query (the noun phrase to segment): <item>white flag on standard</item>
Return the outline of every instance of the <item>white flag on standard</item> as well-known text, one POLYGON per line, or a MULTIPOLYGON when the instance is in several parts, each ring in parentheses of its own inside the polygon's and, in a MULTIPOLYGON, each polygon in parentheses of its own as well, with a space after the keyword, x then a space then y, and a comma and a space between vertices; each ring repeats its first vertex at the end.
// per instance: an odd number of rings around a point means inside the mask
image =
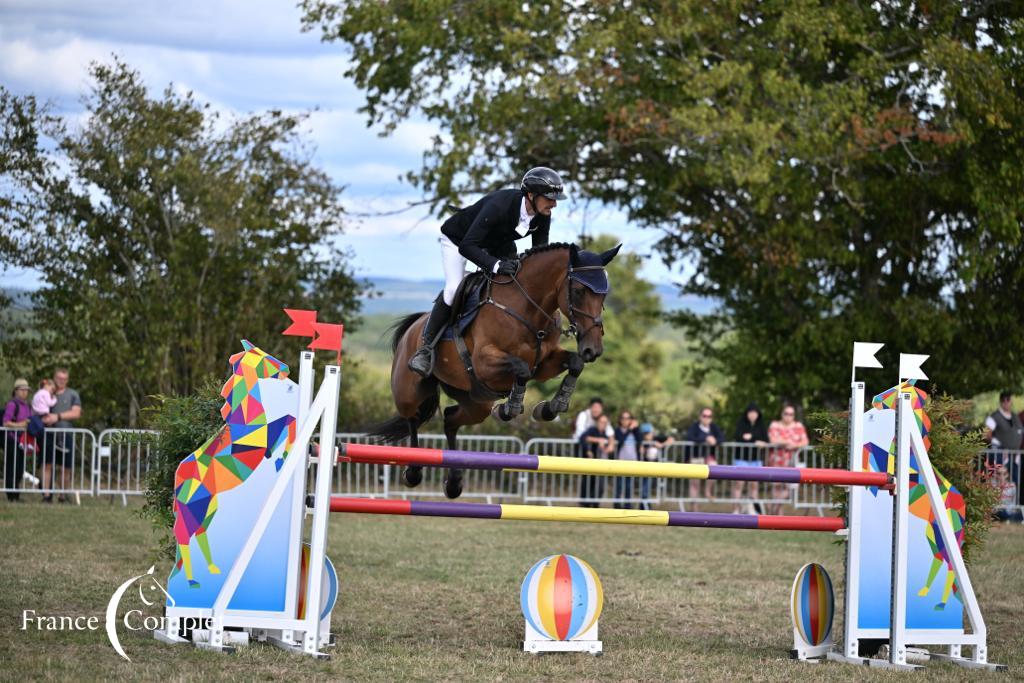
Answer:
POLYGON ((928 378, 921 368, 921 366, 929 357, 929 355, 911 354, 900 354, 899 373, 900 380, 910 379, 927 380, 928 378))
POLYGON ((854 342, 853 363, 854 367, 859 367, 882 368, 882 364, 878 361, 875 355, 884 345, 883 343, 863 342, 854 342))
POLYGON ((856 381, 856 367, 882 368, 882 365, 874 355, 885 345, 881 343, 865 342, 854 342, 853 359, 851 374, 851 382, 856 381))

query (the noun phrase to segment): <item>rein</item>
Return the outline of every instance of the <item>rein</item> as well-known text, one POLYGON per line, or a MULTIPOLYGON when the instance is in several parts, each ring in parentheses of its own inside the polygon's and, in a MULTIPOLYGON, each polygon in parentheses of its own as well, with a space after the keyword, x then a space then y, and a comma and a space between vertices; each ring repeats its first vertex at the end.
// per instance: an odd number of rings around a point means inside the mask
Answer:
POLYGON ((562 329, 556 318, 545 311, 528 293, 515 275, 509 276, 510 280, 500 282, 486 273, 488 283, 486 295, 480 305, 493 305, 521 323, 533 334, 535 342, 535 357, 531 369, 531 374, 535 372, 541 361, 543 340, 547 338, 549 329, 555 327, 561 337, 575 336, 577 341, 595 327, 603 328, 602 315, 592 315, 573 306, 572 291, 573 273, 587 271, 599 270, 604 271, 604 266, 596 265, 573 267, 570 263, 565 277, 567 306, 569 325, 562 329), (529 304, 547 319, 547 325, 542 329, 538 329, 518 312, 494 300, 490 292, 494 285, 502 285, 514 284, 529 304), (576 318, 577 314, 593 321, 586 329, 580 331, 576 318))

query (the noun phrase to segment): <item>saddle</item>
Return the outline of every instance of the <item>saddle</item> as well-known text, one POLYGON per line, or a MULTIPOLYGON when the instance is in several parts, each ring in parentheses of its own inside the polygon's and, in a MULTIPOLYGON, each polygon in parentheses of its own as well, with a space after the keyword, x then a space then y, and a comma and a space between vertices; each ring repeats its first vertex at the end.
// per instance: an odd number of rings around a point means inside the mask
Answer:
POLYGON ((452 341, 464 335, 476 317, 482 305, 484 298, 484 290, 488 281, 483 271, 476 271, 463 279, 456 291, 451 308, 450 318, 441 336, 440 341, 452 341))

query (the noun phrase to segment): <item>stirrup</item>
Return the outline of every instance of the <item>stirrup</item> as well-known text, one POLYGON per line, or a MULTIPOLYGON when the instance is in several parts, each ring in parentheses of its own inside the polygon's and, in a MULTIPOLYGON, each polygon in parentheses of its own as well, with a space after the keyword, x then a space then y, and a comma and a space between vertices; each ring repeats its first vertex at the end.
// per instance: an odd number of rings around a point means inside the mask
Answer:
POLYGON ((409 369, 425 378, 430 376, 434 363, 434 352, 432 348, 428 346, 422 346, 406 364, 409 369))

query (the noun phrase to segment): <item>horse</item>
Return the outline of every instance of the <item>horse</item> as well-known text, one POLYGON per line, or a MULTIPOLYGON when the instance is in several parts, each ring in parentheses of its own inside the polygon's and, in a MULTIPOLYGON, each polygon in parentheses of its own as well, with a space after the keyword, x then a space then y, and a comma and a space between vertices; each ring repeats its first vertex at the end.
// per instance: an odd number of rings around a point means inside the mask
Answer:
POLYGON ((286 379, 289 373, 288 366, 243 339, 243 351, 228 358, 233 372, 221 390, 221 396, 226 399, 221 411, 226 424, 214 435, 179 464, 175 471, 173 510, 175 519, 173 529, 176 545, 176 559, 169 579, 183 570, 191 588, 200 588, 200 583, 194 579, 190 547, 191 539, 195 538, 210 574, 220 574, 220 568, 214 563, 207 532, 217 512, 219 495, 242 484, 262 462, 284 447, 275 463, 275 468, 279 471, 295 439, 295 415, 268 416, 261 398, 259 379, 286 379))
MULTIPOLYGON (((520 255, 521 267, 515 276, 482 275, 488 280, 475 316, 463 335, 437 343, 431 377, 423 378, 406 367, 419 345, 428 314, 418 312, 398 320, 393 327, 391 390, 398 415, 370 430, 370 436, 384 443, 395 443, 409 437, 411 447, 418 447, 417 429, 435 414, 439 406, 439 390, 457 402, 443 410, 444 431, 449 449, 454 449, 459 428, 480 423, 490 415, 501 421, 510 421, 521 415, 528 380, 545 381, 566 373, 554 397, 534 405, 531 415, 537 421, 550 421, 569 409, 569 402, 585 364, 595 361, 603 352, 603 305, 610 288, 605 267, 613 260, 621 245, 597 255, 571 244, 555 243, 532 248, 520 255), (559 346, 561 337, 575 336, 577 351, 570 351, 559 346), (569 323, 563 330, 562 315, 569 323)), ((462 492, 462 470, 448 469, 443 486, 447 498, 457 498, 462 492)), ((404 484, 415 488, 422 480, 422 466, 408 466, 401 473, 404 484)))

